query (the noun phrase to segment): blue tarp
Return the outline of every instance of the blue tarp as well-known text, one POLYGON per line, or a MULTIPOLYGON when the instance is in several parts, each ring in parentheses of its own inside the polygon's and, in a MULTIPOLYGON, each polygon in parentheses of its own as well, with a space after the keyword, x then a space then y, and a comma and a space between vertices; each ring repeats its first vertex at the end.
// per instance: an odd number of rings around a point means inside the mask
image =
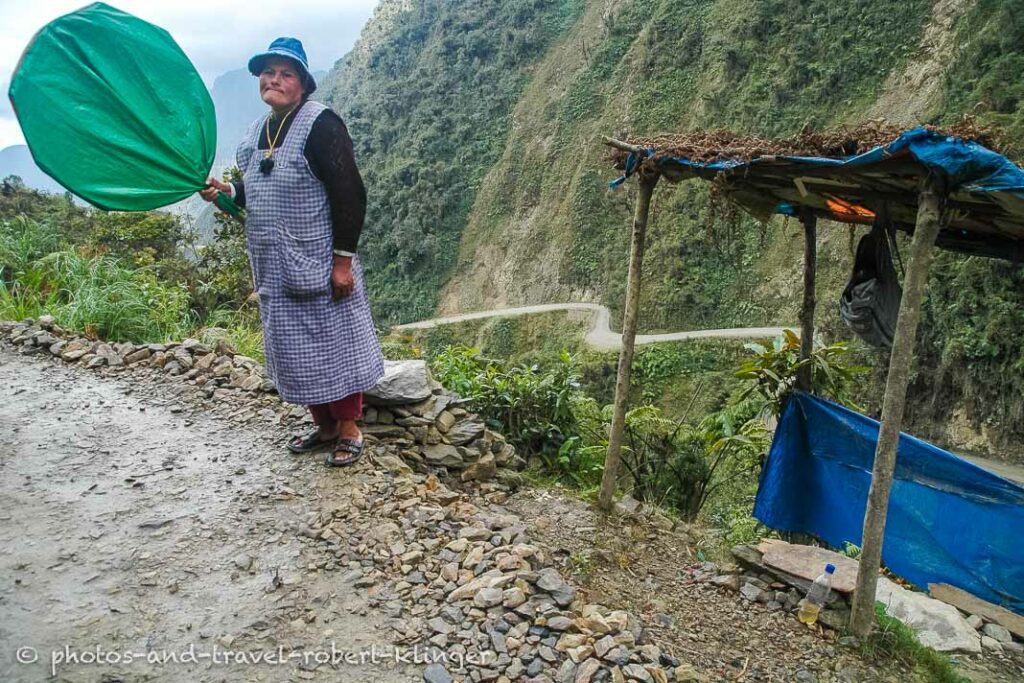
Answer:
MULTIPOLYGON (((1024 615, 1024 488, 956 456, 909 435, 901 434, 885 533, 882 560, 894 572, 925 590, 929 583, 946 583, 1024 615)), ((879 427, 878 421, 821 399, 797 392, 786 404, 762 476, 753 514, 771 528, 814 535, 834 547, 842 547, 846 541, 861 546, 863 521, 879 427)))

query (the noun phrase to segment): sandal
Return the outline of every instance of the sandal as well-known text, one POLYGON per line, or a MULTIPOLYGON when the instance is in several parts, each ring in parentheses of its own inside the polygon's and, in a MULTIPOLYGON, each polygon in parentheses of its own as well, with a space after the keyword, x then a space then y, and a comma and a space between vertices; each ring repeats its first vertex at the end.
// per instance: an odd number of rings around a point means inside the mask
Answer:
POLYGON ((333 439, 329 439, 325 440, 320 438, 320 431, 318 429, 304 436, 295 436, 288 444, 288 450, 295 454, 310 453, 325 447, 332 443, 333 439))
POLYGON ((355 464, 361 458, 364 448, 364 444, 362 440, 356 441, 349 438, 341 438, 337 442, 333 451, 326 456, 325 462, 328 466, 337 467, 349 466, 355 464), (336 457, 340 454, 345 454, 342 458, 336 457))

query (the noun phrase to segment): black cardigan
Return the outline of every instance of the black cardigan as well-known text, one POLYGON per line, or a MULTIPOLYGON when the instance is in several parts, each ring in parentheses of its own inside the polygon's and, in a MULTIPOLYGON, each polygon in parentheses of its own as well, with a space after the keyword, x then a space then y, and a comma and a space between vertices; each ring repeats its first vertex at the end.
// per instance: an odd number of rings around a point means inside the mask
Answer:
MULTIPOLYGON (((328 109, 322 112, 313 123, 304 146, 304 154, 314 175, 324 184, 329 201, 333 232, 333 248, 355 253, 364 223, 367 199, 365 188, 355 162, 352 142, 344 122, 336 113, 328 109)), ((245 207, 245 190, 242 182, 235 182, 235 203, 241 207, 245 207)), ((276 148, 281 146, 289 131, 294 113, 288 117, 277 139, 276 148)), ((262 150, 269 149, 265 127, 260 130, 257 149, 262 150)), ((270 121, 270 136, 273 140, 281 123, 275 121, 273 114, 270 121)))

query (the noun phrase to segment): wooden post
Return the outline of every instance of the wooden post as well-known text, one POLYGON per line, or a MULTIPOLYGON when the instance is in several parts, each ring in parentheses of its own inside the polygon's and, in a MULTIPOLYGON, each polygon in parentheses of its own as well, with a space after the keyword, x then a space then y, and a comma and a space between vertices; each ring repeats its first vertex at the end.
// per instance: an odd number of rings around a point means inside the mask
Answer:
MULTIPOLYGON (((804 286, 803 301, 800 314, 801 330, 801 342, 800 357, 801 361, 809 359, 813 351, 814 327, 814 317, 816 305, 816 215, 808 211, 801 216, 805 239, 804 252, 804 286)), ((812 390, 812 368, 809 364, 799 369, 797 377, 797 388, 808 393, 812 390)))
POLYGON ((617 486, 618 472, 621 460, 621 450, 635 341, 641 284, 641 271, 645 245, 645 237, 652 194, 660 176, 656 174, 640 173, 639 194, 633 224, 631 250, 621 347, 618 365, 613 417, 598 504, 600 509, 608 511, 613 507, 613 497, 617 486))
POLYGON ((896 460, 896 455, 920 316, 920 309, 928 277, 935 241, 945 219, 942 204, 944 192, 934 179, 928 178, 923 181, 919 197, 917 220, 912 242, 910 259, 906 274, 886 384, 881 421, 864 521, 861 555, 852 607, 850 626, 852 633, 863 640, 870 633, 875 621, 874 606, 890 492, 896 460))

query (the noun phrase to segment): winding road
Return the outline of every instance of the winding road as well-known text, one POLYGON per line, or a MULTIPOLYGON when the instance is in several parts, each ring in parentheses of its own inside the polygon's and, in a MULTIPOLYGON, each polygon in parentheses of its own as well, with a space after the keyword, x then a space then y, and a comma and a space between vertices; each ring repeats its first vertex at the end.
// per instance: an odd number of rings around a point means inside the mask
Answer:
MULTIPOLYGON (((568 303, 564 304, 551 304, 499 309, 442 317, 396 326, 396 330, 407 330, 428 329, 443 325, 494 317, 507 317, 561 311, 589 311, 594 313, 592 326, 585 338, 585 343, 596 350, 605 351, 618 350, 621 346, 621 334, 611 331, 609 309, 603 305, 588 303, 568 303)), ((800 330, 798 326, 785 327, 734 328, 699 330, 660 334, 644 334, 636 336, 636 345, 697 339, 752 339, 774 337, 782 334, 784 329, 800 330)))
MULTIPOLYGON (((507 317, 561 311, 589 311, 594 313, 592 325, 585 338, 585 342, 594 349, 604 351, 618 350, 621 345, 621 335, 612 331, 610 327, 610 310, 603 305, 587 303, 537 305, 500 309, 442 317, 396 326, 396 330, 409 330, 428 329, 449 324, 495 317, 507 317)), ((772 338, 782 334, 784 329, 800 330, 798 326, 781 327, 734 328, 701 330, 661 334, 636 335, 636 345, 696 339, 747 339, 772 338)), ((1024 466, 972 455, 960 456, 1015 482, 1024 483, 1024 466)))

